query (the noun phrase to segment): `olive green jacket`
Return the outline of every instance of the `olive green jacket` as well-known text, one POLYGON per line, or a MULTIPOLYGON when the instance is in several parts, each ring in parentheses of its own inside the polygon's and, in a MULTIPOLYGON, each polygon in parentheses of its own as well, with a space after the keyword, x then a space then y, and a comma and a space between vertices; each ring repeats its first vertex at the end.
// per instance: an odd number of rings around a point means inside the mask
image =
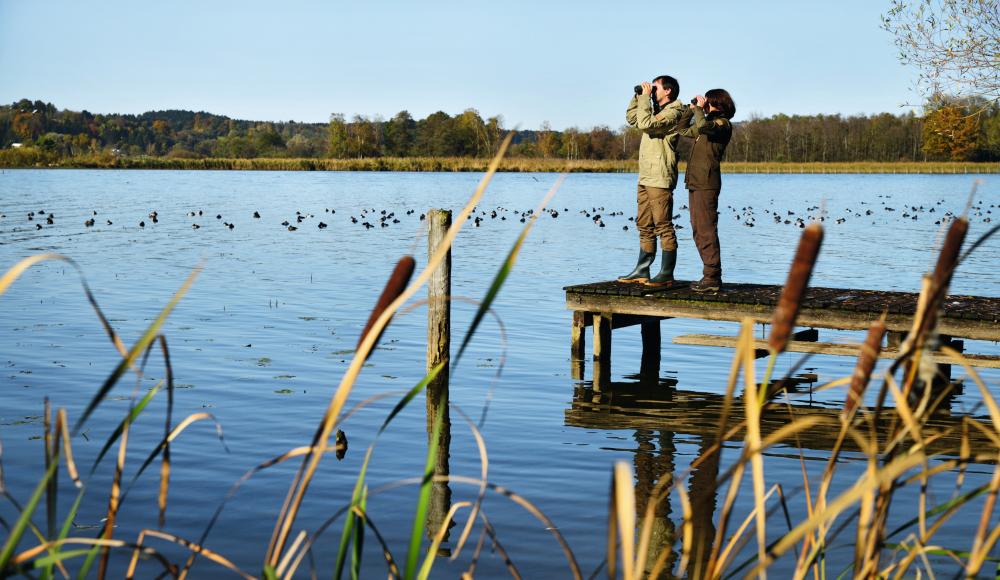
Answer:
POLYGON ((676 99, 666 105, 654 116, 651 101, 648 97, 634 96, 629 103, 626 113, 627 124, 642 131, 642 135, 639 150, 639 185, 663 188, 672 190, 676 187, 678 177, 676 145, 678 141, 677 124, 684 110, 684 106, 676 99))
POLYGON ((694 191, 701 190, 721 190, 721 177, 720 164, 726 148, 732 137, 732 124, 718 112, 713 112, 706 115, 701 107, 689 107, 680 118, 678 130, 680 135, 695 139, 690 155, 685 173, 685 182, 687 189, 694 191))

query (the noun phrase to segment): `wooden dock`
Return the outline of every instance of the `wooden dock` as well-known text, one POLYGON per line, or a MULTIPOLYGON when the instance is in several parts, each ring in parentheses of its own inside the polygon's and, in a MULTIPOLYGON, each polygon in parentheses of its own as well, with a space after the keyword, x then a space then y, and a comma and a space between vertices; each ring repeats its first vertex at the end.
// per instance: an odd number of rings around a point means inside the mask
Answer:
MULTIPOLYGON (((582 379, 586 345, 585 328, 593 326, 593 375, 596 388, 610 379, 612 330, 635 325, 641 325, 643 350, 640 375, 658 376, 661 349, 660 320, 672 318, 687 318, 737 322, 747 318, 763 323, 769 322, 783 287, 775 285, 743 284, 725 284, 717 294, 703 294, 690 291, 688 282, 679 282, 671 288, 657 289, 642 284, 607 281, 565 287, 567 308, 573 311, 571 350, 574 377, 582 379)), ((916 293, 814 287, 808 289, 799 313, 797 325, 811 329, 796 334, 788 350, 824 354, 855 356, 859 350, 848 345, 818 342, 818 329, 867 330, 871 323, 885 313, 888 333, 887 356, 893 354, 911 327, 918 297, 916 293)), ((943 342, 961 352, 965 349, 962 339, 1000 342, 1000 297, 948 295, 937 326, 943 342)), ((709 335, 687 335, 674 338, 674 343, 713 346, 735 346, 735 338, 709 335)), ((1000 368, 1000 356, 968 354, 968 361, 975 366, 1000 368)), ((943 372, 950 372, 943 359, 939 357, 943 372)))

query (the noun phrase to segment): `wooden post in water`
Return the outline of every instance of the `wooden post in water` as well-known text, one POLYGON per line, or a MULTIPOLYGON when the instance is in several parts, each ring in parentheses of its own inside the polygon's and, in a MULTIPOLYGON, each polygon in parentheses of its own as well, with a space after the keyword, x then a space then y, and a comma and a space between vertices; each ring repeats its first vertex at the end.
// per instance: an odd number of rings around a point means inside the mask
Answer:
MULTIPOLYGON (((432 436, 435 417, 442 413, 442 426, 437 443, 438 447, 435 469, 435 476, 449 476, 450 432, 449 391, 450 351, 450 333, 451 253, 450 248, 444 259, 434 271, 428 281, 428 312, 427 367, 428 371, 440 364, 444 363, 435 380, 427 385, 427 430, 429 443, 432 436)), ((451 507, 451 491, 447 483, 435 483, 432 488, 426 531, 429 537, 433 537, 438 531, 451 507)), ((452 211, 443 209, 432 209, 427 212, 428 230, 428 257, 432 257, 442 243, 452 223, 452 211)), ((444 539, 448 539, 447 532, 444 539)))
POLYGON ((608 313, 599 313, 593 315, 594 342, 593 347, 593 389, 598 390, 603 390, 610 386, 611 347, 612 335, 612 315, 608 313))
POLYGON ((589 314, 581 311, 574 311, 573 314, 571 330, 571 377, 576 380, 583 380, 584 368, 585 367, 586 343, 585 333, 589 314))

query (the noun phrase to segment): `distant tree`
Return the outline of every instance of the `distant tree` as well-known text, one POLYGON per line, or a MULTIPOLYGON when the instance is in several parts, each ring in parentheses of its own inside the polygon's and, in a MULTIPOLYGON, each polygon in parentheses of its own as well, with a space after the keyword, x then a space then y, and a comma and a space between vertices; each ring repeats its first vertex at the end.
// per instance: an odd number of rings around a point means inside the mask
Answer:
POLYGON ((349 155, 349 136, 346 121, 342 114, 336 113, 331 115, 329 123, 329 153, 332 158, 347 158, 349 155))
POLYGON ((290 156, 300 158, 315 156, 316 151, 313 142, 307 137, 301 133, 294 135, 288 139, 285 145, 290 156))
POLYGON ((355 115, 351 123, 347 125, 348 140, 347 157, 374 157, 379 155, 381 150, 381 122, 363 116, 355 115))
POLYGON ((923 150, 930 155, 944 157, 953 161, 967 161, 972 159, 976 152, 979 129, 978 116, 970 115, 966 109, 954 104, 947 104, 929 112, 925 117, 923 150))
POLYGON ((252 138, 255 149, 260 153, 266 155, 273 155, 277 153, 285 151, 285 142, 283 137, 275 129, 273 125, 268 123, 259 125, 250 131, 249 136, 252 138))
POLYGON ((893 0, 889 12, 883 17, 882 28, 893 34, 901 62, 917 67, 919 74, 918 86, 924 96, 930 98, 942 95, 951 95, 958 98, 982 97, 989 103, 1000 103, 1000 0, 893 0))
POLYGON ((619 146, 617 137, 607 125, 600 125, 591 129, 588 135, 589 139, 589 144, 590 157, 596 159, 619 159, 621 154, 621 150, 619 146))
POLYGON ((560 141, 556 132, 552 130, 548 121, 543 121, 537 135, 537 146, 540 156, 546 158, 552 158, 556 156, 560 146, 560 141))
POLYGON ((416 136, 416 122, 407 110, 402 110, 394 116, 385 124, 384 131, 384 149, 386 156, 403 157, 410 155, 416 136))
POLYGON ((461 148, 456 133, 454 119, 443 111, 437 111, 417 123, 416 151, 418 155, 445 157, 458 155, 461 148))

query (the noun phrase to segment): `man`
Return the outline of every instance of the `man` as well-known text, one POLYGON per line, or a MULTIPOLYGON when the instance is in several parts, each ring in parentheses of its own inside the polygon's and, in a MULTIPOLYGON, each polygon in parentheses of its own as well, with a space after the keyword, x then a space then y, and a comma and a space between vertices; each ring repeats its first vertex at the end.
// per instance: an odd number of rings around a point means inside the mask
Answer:
POLYGON ((672 222, 673 192, 678 178, 676 146, 678 140, 677 123, 685 109, 678 99, 679 84, 672 76, 658 76, 652 83, 642 82, 640 94, 633 97, 627 108, 626 119, 629 125, 642 131, 639 153, 639 176, 637 192, 638 209, 636 223, 640 240, 640 251, 637 265, 632 272, 619 278, 620 281, 644 283, 653 286, 670 286, 674 280, 673 274, 677 255, 677 240, 672 222), (651 278, 650 269, 655 259, 657 237, 663 254, 660 271, 651 278))

